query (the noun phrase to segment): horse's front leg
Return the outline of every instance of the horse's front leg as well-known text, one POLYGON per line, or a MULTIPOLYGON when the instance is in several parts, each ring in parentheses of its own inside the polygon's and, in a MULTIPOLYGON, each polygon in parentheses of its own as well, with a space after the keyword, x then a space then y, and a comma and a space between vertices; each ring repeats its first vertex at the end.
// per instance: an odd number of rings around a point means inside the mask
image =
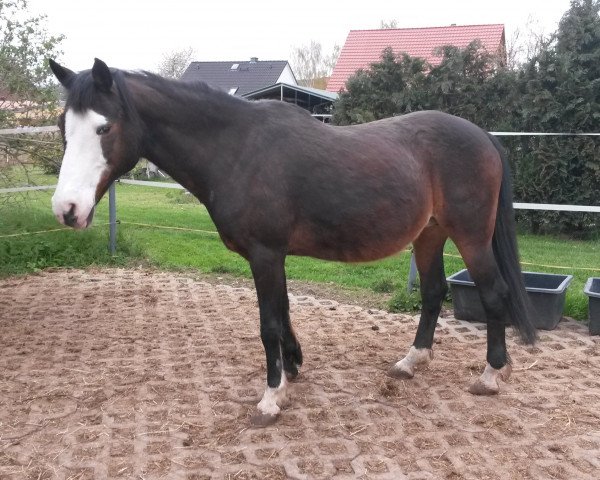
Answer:
POLYGON ((266 356, 267 376, 267 386, 263 396, 257 407, 258 411, 251 421, 254 426, 266 426, 274 423, 287 399, 287 381, 283 369, 282 343, 284 332, 283 324, 288 314, 288 305, 284 266, 285 260, 285 254, 261 247, 254 249, 250 258, 250 264, 257 292, 260 315, 260 333, 266 356))
POLYGON ((289 301, 286 287, 285 286, 282 299, 284 303, 282 322, 282 337, 281 342, 283 366, 284 373, 288 380, 293 380, 298 376, 299 370, 303 362, 303 357, 301 347, 292 328, 289 313, 289 301))

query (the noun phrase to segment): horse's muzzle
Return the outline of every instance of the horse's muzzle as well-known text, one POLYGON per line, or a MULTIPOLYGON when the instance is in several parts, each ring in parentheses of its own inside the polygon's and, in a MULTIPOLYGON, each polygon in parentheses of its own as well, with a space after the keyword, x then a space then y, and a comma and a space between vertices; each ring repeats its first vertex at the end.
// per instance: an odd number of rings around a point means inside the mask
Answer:
POLYGON ((94 214, 94 208, 92 208, 88 215, 85 219, 76 214, 76 204, 70 204, 69 210, 65 212, 56 216, 59 222, 67 226, 77 229, 84 229, 90 226, 92 222, 94 214))

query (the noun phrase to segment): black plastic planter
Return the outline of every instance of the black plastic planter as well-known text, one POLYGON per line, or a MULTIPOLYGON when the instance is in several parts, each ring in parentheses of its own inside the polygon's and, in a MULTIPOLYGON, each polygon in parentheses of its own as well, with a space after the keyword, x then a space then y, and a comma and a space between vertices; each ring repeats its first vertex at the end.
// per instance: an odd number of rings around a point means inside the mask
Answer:
MULTIPOLYGON (((535 328, 549 330, 554 329, 562 317, 567 288, 572 279, 572 275, 560 275, 535 272, 523 272, 526 290, 536 313, 534 320, 535 328)), ((467 270, 465 269, 450 276, 446 279, 450 285, 454 307, 454 317, 462 320, 486 322, 486 317, 477 290, 467 270)))
POLYGON ((589 329, 590 335, 600 335, 600 278, 592 277, 588 279, 584 288, 584 293, 588 296, 589 302, 588 313, 589 311, 589 329))

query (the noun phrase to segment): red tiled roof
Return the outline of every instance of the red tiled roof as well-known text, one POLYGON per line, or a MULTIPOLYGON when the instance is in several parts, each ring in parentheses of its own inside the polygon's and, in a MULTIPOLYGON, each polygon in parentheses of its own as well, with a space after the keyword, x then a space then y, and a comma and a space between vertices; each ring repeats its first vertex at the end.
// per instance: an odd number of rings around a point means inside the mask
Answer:
POLYGON ((382 51, 387 47, 391 47, 395 53, 404 52, 414 57, 421 57, 434 66, 440 63, 441 57, 434 55, 434 50, 438 47, 449 45, 464 48, 475 39, 479 39, 488 52, 494 53, 504 46, 504 24, 491 24, 489 25, 476 25, 418 28, 363 30, 351 30, 341 51, 340 55, 327 86, 328 91, 337 92, 344 87, 348 78, 360 68, 366 69, 380 60, 382 51))

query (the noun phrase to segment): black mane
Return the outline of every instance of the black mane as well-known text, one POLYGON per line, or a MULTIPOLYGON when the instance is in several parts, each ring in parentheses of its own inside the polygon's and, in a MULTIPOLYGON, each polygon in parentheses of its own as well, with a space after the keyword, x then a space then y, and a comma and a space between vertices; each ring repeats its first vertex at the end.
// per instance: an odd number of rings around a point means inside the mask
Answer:
MULTIPOLYGON (((148 89, 144 102, 147 106, 151 104, 155 112, 176 121, 184 111, 188 114, 184 118, 194 118, 196 122, 222 125, 230 118, 245 115, 253 116, 252 112, 258 113, 256 108, 245 108, 251 105, 255 107, 260 106, 273 109, 286 117, 299 115, 308 116, 308 112, 295 106, 282 102, 270 100, 252 101, 231 95, 224 91, 212 87, 202 81, 186 82, 175 79, 165 78, 147 71, 135 72, 111 68, 113 83, 113 89, 119 97, 120 111, 114 113, 140 125, 140 114, 133 100, 133 93, 141 85, 148 89)), ((67 107, 79 112, 91 109, 103 111, 114 109, 115 105, 102 98, 106 94, 98 91, 95 85, 91 70, 86 70, 79 73, 72 79, 68 89, 67 107)), ((270 116, 265 114, 263 120, 270 116)))
MULTIPOLYGON (((226 103, 231 100, 242 102, 247 101, 232 96, 220 90, 211 87, 203 82, 185 82, 178 80, 164 78, 151 72, 144 71, 140 73, 125 71, 117 69, 111 69, 115 89, 118 94, 124 115, 131 120, 137 117, 136 110, 133 104, 127 80, 136 80, 159 92, 170 100, 188 104, 200 101, 206 101, 207 97, 217 101, 226 103)), ((93 107, 98 100, 99 94, 95 86, 91 70, 86 70, 77 74, 70 83, 68 90, 67 107, 71 108, 77 112, 82 112, 93 107)))
POLYGON ((126 78, 138 79, 148 86, 160 92, 171 99, 181 99, 186 101, 203 100, 209 95, 221 100, 234 99, 238 101, 247 101, 237 97, 232 96, 222 90, 216 89, 201 81, 186 82, 176 79, 166 78, 150 72, 144 71, 140 73, 128 72, 123 72, 126 78))

